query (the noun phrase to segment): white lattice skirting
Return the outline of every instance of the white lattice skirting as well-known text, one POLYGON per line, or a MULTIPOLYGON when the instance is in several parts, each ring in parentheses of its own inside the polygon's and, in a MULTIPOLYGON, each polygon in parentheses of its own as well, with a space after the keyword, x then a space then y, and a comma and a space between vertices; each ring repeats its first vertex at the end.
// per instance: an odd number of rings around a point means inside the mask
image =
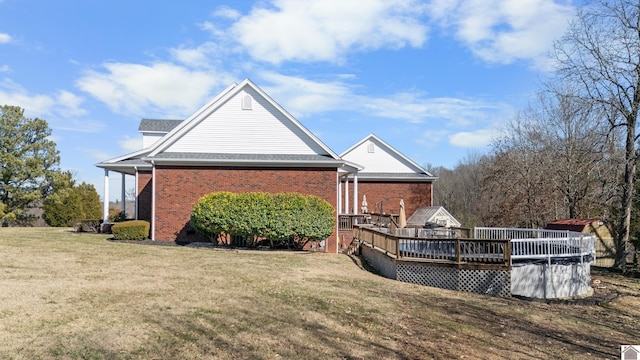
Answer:
POLYGON ((378 250, 363 245, 362 254, 369 263, 383 276, 405 282, 453 290, 463 291, 505 297, 511 297, 511 275, 509 270, 461 269, 435 264, 416 262, 400 261, 389 257, 378 250))

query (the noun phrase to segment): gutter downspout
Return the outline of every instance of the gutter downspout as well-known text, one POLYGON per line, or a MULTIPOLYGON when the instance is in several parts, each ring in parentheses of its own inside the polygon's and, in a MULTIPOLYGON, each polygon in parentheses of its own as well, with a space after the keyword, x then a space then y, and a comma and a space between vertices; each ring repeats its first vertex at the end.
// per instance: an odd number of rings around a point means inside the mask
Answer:
MULTIPOLYGON (((335 242, 336 254, 338 254, 339 236, 339 217, 341 202, 341 184, 340 175, 338 171, 336 171, 336 185, 337 189, 336 194, 336 203, 338 206, 336 213, 335 220, 335 227, 336 235, 335 242)), ((328 251, 328 245, 327 248, 325 251, 328 251)))
POLYGON ((152 188, 151 211, 151 240, 155 242, 155 229, 156 221, 155 217, 156 195, 156 169, 155 164, 153 160, 151 160, 152 168, 152 188))

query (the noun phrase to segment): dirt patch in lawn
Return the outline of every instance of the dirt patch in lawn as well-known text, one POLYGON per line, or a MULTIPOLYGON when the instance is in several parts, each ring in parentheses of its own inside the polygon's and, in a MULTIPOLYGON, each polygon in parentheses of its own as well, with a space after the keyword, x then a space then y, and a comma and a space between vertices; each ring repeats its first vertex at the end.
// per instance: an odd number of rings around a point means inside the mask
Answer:
POLYGON ((143 246, 106 240, 108 235, 77 234, 57 229, 0 229, 0 358, 15 359, 85 358, 96 359, 139 359, 162 358, 200 359, 299 359, 420 359, 481 358, 485 359, 593 358, 620 358, 620 344, 637 344, 640 338, 640 286, 637 279, 595 269, 592 276, 600 286, 618 295, 612 300, 595 304, 555 303, 484 296, 407 284, 383 278, 362 269, 347 256, 260 251, 207 251, 179 246, 143 246))

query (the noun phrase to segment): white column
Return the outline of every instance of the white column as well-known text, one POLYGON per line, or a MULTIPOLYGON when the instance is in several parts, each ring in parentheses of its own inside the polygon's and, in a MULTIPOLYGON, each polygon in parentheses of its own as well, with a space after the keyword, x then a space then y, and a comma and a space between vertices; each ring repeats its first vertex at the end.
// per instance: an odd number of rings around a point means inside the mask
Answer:
POLYGON ((135 169, 135 182, 134 186, 135 190, 135 198, 134 211, 135 215, 134 219, 137 220, 138 220, 138 205, 139 207, 138 198, 138 189, 139 175, 137 167, 135 169))
POLYGON ((105 170, 104 182, 103 199, 103 223, 108 223, 109 219, 109 170, 105 170))
POLYGON ((358 178, 357 173, 358 172, 354 173, 354 180, 353 184, 354 188, 353 193, 353 214, 358 214, 358 205, 359 207, 358 200, 358 178))
POLYGON ((126 174, 125 173, 121 173, 121 212, 126 215, 126 177, 125 179, 126 174))
POLYGON ((349 214, 349 180, 347 175, 345 178, 345 214, 349 214))
POLYGON ((342 214, 343 213, 342 202, 342 181, 339 175, 338 176, 338 187, 337 196, 338 196, 337 200, 337 204, 338 214, 342 214))
POLYGON ((155 241, 155 217, 156 195, 156 168, 154 163, 152 160, 152 188, 151 211, 151 226, 150 224, 151 230, 151 240, 155 241))

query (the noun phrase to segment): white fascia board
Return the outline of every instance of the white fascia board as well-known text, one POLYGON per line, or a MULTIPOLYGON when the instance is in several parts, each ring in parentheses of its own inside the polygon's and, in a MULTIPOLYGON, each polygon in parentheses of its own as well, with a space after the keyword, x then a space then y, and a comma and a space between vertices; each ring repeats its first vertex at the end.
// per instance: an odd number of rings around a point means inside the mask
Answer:
POLYGON ((341 175, 348 174, 356 173, 363 170, 364 168, 363 166, 349 161, 343 160, 344 164, 343 166, 338 169, 341 175))
POLYGON ((154 156, 163 151, 177 141, 182 135, 190 130, 209 114, 224 102, 222 99, 226 97, 228 98, 234 89, 238 92, 239 84, 234 83, 228 87, 191 115, 154 144, 149 149, 149 156, 154 156))
MULTIPOLYGON (((142 149, 137 151, 104 161, 98 164, 107 164, 115 163, 132 158, 137 157, 141 157, 149 152, 149 149, 142 149)), ((96 164, 97 167, 99 165, 97 164, 96 164)))
POLYGON ((272 166, 279 167, 325 167, 338 168, 343 165, 342 161, 330 161, 315 162, 288 160, 273 160, 269 161, 251 160, 229 160, 191 159, 160 159, 154 158, 154 164, 159 165, 193 166, 245 166, 268 167, 272 166))

